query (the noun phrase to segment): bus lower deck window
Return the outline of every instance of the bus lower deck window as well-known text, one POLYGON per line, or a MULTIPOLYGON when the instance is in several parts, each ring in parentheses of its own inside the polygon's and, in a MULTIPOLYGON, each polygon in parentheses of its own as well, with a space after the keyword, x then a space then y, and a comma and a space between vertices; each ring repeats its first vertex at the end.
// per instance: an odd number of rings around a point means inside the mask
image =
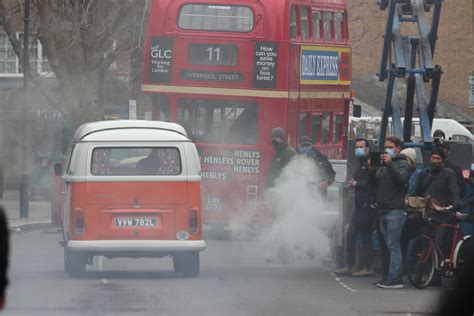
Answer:
POLYGON ((252 144, 256 144, 258 135, 258 108, 255 102, 209 100, 189 99, 181 99, 179 103, 177 114, 177 122, 184 126, 191 139, 196 142, 213 143, 252 144))

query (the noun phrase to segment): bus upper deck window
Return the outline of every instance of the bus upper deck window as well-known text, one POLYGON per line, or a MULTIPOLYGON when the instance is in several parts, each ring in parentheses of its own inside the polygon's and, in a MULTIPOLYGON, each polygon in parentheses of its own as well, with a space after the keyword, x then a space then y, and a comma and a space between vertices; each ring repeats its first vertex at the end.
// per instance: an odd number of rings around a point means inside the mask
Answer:
POLYGON ((290 16, 290 37, 291 39, 295 39, 297 36, 297 20, 296 9, 295 7, 291 7, 290 16))
POLYGON ((300 7, 300 12, 301 32, 301 36, 303 40, 308 40, 310 36, 309 21, 308 17, 308 13, 309 11, 307 7, 300 7))
POLYGON ((332 40, 332 25, 333 13, 331 12, 325 12, 323 13, 324 31, 324 41, 327 42, 331 42, 332 40))
POLYGON ((342 42, 343 37, 342 34, 342 27, 344 19, 343 13, 339 12, 338 12, 334 14, 334 19, 335 37, 335 41, 338 42, 342 42))
POLYGON ((321 12, 319 11, 313 11, 312 14, 312 28, 313 38, 315 41, 319 41, 321 39, 320 28, 321 12))
POLYGON ((227 5, 199 4, 187 4, 182 7, 179 15, 178 26, 183 29, 196 30, 218 31, 233 32, 251 32, 254 26, 254 18, 252 10, 248 7, 241 6, 227 5))

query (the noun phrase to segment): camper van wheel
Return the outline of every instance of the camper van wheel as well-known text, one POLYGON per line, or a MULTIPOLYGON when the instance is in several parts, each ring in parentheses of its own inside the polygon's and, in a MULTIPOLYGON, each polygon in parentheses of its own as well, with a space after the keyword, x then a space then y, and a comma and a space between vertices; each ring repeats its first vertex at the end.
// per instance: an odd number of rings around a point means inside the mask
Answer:
POLYGON ((68 270, 71 277, 80 277, 84 275, 86 270, 86 258, 84 254, 72 252, 69 252, 68 261, 69 259, 69 266, 68 270))
POLYGON ((196 252, 185 252, 175 253, 173 256, 173 265, 175 272, 183 273, 185 277, 195 277, 199 275, 200 265, 199 256, 199 252, 195 251, 196 252))

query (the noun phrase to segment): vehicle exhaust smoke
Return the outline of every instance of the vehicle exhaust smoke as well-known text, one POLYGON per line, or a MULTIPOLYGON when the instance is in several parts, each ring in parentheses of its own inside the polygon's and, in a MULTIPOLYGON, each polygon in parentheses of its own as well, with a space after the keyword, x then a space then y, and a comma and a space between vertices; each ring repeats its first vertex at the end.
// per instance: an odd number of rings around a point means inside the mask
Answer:
MULTIPOLYGON (((328 234, 337 215, 337 201, 331 201, 322 196, 319 190, 318 171, 312 159, 304 156, 297 156, 284 168, 275 185, 266 192, 264 198, 274 212, 273 223, 266 229, 257 231, 255 247, 260 249, 251 252, 264 255, 264 260, 269 263, 290 263, 301 264, 309 262, 313 263, 327 256, 329 249, 329 239, 328 234)), ((232 238, 237 238, 250 234, 232 227, 232 238)))

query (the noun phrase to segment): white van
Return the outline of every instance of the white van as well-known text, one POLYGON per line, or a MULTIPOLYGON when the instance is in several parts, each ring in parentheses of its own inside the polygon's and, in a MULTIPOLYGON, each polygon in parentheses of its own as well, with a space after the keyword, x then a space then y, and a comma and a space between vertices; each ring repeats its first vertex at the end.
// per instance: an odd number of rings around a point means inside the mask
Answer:
MULTIPOLYGON (((469 130, 457 121, 453 119, 434 118, 431 133, 431 137, 436 130, 443 130, 447 140, 462 142, 474 143, 474 136, 469 130)), ((380 132, 381 121, 381 117, 362 117, 358 118, 354 117, 350 117, 350 135, 353 137, 362 136, 371 139, 377 139, 380 132)), ((413 140, 417 140, 421 139, 421 134, 419 118, 412 118, 412 134, 413 140)), ((393 134, 393 125, 389 124, 387 131, 387 135, 393 134)), ((391 123, 391 118, 389 118, 389 122, 391 123)))

